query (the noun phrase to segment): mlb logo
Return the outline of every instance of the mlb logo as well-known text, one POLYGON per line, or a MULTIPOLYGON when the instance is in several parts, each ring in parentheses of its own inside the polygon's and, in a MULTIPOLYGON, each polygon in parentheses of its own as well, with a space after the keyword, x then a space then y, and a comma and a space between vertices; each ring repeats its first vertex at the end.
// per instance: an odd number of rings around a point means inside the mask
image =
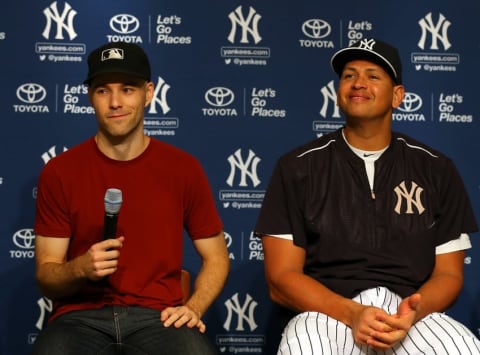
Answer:
POLYGON ((124 59, 124 53, 123 49, 117 48, 112 48, 102 51, 101 57, 101 61, 103 61, 111 59, 124 59))

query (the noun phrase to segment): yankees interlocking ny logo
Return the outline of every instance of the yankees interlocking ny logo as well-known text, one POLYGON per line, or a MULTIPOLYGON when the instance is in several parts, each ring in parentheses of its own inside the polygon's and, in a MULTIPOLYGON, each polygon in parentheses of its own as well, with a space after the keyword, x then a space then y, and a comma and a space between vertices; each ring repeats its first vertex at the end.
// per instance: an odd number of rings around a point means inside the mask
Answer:
POLYGON ((424 49, 426 44, 428 34, 432 35, 431 36, 431 42, 430 49, 435 50, 440 49, 437 42, 441 42, 445 50, 448 50, 451 46, 448 36, 448 30, 451 24, 451 22, 445 18, 445 16, 440 13, 436 25, 433 21, 432 17, 432 13, 428 13, 425 17, 418 21, 422 31, 421 37, 418 43, 419 48, 424 49))
POLYGON ((376 43, 374 39, 362 39, 359 45, 359 48, 361 48, 369 50, 373 50, 373 47, 375 44, 376 43))
POLYGON ((242 6, 238 6, 235 10, 228 15, 232 25, 230 34, 228 36, 228 40, 233 44, 237 30, 238 25, 241 29, 241 36, 240 43, 244 44, 249 43, 248 36, 250 35, 253 39, 257 45, 262 39, 259 33, 258 28, 258 24, 262 16, 256 12, 255 8, 249 7, 249 12, 246 18, 243 14, 242 10, 242 6))
POLYGON ((410 191, 408 191, 404 180, 393 190, 397 196, 397 202, 394 210, 397 214, 401 214, 403 202, 405 202, 406 207, 403 213, 409 214, 413 214, 414 212, 413 206, 415 206, 417 210, 419 215, 423 213, 425 209, 421 201, 421 195, 423 191, 423 188, 419 186, 413 181, 411 183, 410 191))
POLYGON ((261 160, 250 148, 248 152, 248 156, 245 161, 242 156, 240 147, 235 153, 229 156, 227 160, 230 164, 230 173, 226 181, 229 186, 233 186, 235 174, 238 170, 240 173, 240 181, 238 186, 244 187, 248 186, 247 181, 248 177, 252 183, 254 187, 258 186, 261 182, 258 177, 257 170, 258 165, 261 160))
POLYGON ((231 328, 231 326, 235 313, 237 316, 237 325, 235 329, 237 331, 245 331, 244 322, 245 322, 249 325, 250 331, 254 331, 258 326, 256 323, 254 316, 254 310, 258 304, 247 292, 243 306, 240 302, 238 297, 238 293, 235 293, 231 298, 224 302, 224 304, 227 308, 228 314, 223 326, 228 332, 231 328))

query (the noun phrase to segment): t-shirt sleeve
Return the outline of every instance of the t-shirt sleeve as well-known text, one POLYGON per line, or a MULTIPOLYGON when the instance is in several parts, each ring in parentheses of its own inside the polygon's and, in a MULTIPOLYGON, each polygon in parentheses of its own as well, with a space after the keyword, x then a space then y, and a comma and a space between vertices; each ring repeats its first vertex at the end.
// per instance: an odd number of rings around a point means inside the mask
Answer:
POLYGON ((71 232, 70 223, 66 205, 64 192, 62 187, 62 183, 59 174, 55 174, 55 168, 52 160, 44 168, 41 173, 38 180, 36 204, 35 221, 34 229, 36 234, 49 237, 71 237, 71 232))
POLYGON ((210 184, 206 175, 203 169, 198 161, 195 159, 186 192, 185 228, 192 240, 210 237, 219 233, 223 227, 222 222, 215 204, 210 184))
POLYGON ((464 250, 472 248, 472 246, 470 240, 469 235, 464 233, 461 236, 456 239, 450 240, 450 241, 440 245, 435 248, 435 253, 436 255, 454 252, 462 250, 464 250))

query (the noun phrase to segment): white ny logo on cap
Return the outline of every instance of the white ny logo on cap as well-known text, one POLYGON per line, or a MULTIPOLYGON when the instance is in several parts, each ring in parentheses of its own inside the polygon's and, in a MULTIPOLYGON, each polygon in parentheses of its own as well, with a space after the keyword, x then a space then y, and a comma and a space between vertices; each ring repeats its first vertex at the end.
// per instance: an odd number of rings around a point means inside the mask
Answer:
POLYGON ((374 39, 362 39, 358 47, 364 49, 366 49, 372 51, 375 44, 376 43, 374 39))

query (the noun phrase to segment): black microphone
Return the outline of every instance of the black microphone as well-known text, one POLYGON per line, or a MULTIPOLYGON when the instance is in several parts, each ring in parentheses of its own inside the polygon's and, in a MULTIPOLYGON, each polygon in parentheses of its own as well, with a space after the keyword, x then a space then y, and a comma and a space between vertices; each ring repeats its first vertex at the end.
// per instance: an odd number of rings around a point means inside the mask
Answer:
POLYGON ((118 216, 122 203, 122 191, 118 189, 114 188, 110 188, 106 190, 104 201, 105 210, 104 221, 104 227, 103 240, 108 239, 115 238, 116 235, 118 216))

